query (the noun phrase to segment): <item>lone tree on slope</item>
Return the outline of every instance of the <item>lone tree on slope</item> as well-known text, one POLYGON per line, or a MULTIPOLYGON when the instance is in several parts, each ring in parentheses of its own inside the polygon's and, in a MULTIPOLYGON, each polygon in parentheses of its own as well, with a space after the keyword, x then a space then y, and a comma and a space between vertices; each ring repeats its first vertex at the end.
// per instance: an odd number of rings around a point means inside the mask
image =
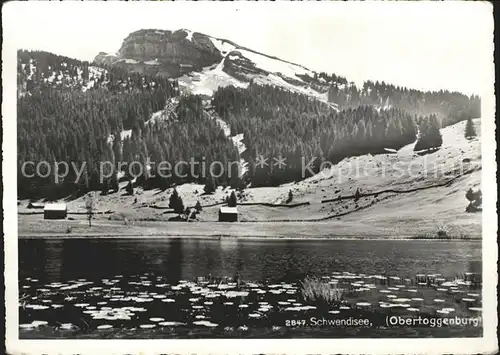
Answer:
POLYGON ((209 176, 206 180, 205 186, 204 188, 204 192, 208 194, 213 194, 211 193, 215 192, 215 185, 214 180, 212 176, 209 176))
POLYGON ((467 121, 465 129, 465 138, 470 139, 471 139, 477 136, 473 123, 471 118, 470 117, 467 121))
POLYGON ((175 213, 180 214, 184 213, 184 205, 182 199, 179 195, 176 189, 175 188, 169 200, 169 208, 173 209, 175 213))
POLYGON ((85 205, 89 227, 91 227, 91 223, 95 209, 95 197, 93 193, 91 192, 86 196, 85 205))
POLYGON ((358 199, 361 197, 361 193, 359 188, 357 188, 357 189, 354 196, 354 201, 360 200, 358 199))
POLYGON ((439 128, 439 123, 436 115, 431 114, 428 119, 423 119, 419 127, 420 136, 416 144, 415 143, 414 151, 418 151, 430 149, 436 149, 440 147, 443 142, 441 134, 439 128))
POLYGON ((469 189, 466 193, 466 198, 469 202, 469 204, 466 208, 466 212, 477 212, 482 210, 482 194, 481 190, 479 190, 475 192, 470 187, 469 189))
POLYGON ((236 207, 237 205, 237 199, 236 195, 234 191, 233 190, 228 199, 228 207, 236 207))

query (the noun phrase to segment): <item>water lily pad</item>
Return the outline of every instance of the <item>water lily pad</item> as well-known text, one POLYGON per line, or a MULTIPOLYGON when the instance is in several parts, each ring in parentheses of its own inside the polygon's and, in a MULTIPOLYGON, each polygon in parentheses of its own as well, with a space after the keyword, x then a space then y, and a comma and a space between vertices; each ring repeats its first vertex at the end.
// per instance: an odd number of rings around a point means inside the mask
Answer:
POLYGON ((480 307, 470 307, 468 308, 471 312, 472 311, 482 312, 482 308, 480 307))
POLYGON ((412 301, 424 301, 424 299, 423 298, 419 298, 415 297, 417 298, 411 298, 412 301))
POLYGON ((413 312, 418 312, 419 310, 420 309, 416 308, 408 307, 410 308, 406 308, 406 310, 413 312))
POLYGON ((467 296, 475 297, 479 297, 481 295, 477 293, 467 293, 467 296))
POLYGON ((340 306, 339 309, 342 310, 348 310, 351 308, 347 306, 340 306))
POLYGON ((164 321, 164 318, 157 317, 153 317, 153 318, 148 319, 153 322, 160 322, 164 321))
POLYGON ((105 325, 100 325, 96 328, 100 330, 112 329, 113 327, 114 326, 107 324, 103 324, 105 325))
POLYGON ((250 306, 246 304, 241 304, 240 303, 239 308, 247 308, 250 306))
POLYGON ((141 324, 140 327, 142 329, 151 329, 156 327, 156 325, 154 324, 141 324))
POLYGON ((167 303, 171 303, 175 302, 175 300, 170 298, 165 298, 167 299, 163 299, 160 301, 167 303))
POLYGON ((70 330, 75 329, 75 326, 71 323, 64 323, 59 326, 59 329, 64 330, 70 330))
POLYGON ((193 322, 193 324, 201 326, 212 327, 217 327, 218 325, 218 324, 210 322, 211 321, 197 321, 193 322))
POLYGON ((223 304, 228 306, 233 305, 235 304, 232 302, 224 302, 223 304))
POLYGON ((388 298, 397 298, 397 296, 395 295, 390 294, 390 295, 385 296, 388 298))
POLYGON ((355 304, 358 306, 365 307, 371 306, 371 303, 367 302, 359 302, 355 304))
POLYGON ((168 327, 169 327, 185 325, 185 323, 173 321, 166 321, 164 322, 157 323, 161 326, 168 327))
POLYGON ((467 302, 475 302, 476 300, 477 299, 469 298, 462 298, 462 301, 467 302))
POLYGON ((446 301, 442 299, 434 299, 434 302, 438 303, 442 303, 446 301))
POLYGON ((37 310, 45 310, 50 308, 49 306, 39 305, 34 305, 29 304, 25 305, 25 309, 26 308, 37 310))
POLYGON ((447 314, 451 313, 445 310, 442 309, 440 310, 435 311, 440 314, 447 314))
POLYGON ((411 300, 407 298, 397 298, 392 300, 395 302, 408 302, 411 300))
POLYGON ((338 310, 332 310, 327 313, 334 314, 338 314, 341 312, 338 310))

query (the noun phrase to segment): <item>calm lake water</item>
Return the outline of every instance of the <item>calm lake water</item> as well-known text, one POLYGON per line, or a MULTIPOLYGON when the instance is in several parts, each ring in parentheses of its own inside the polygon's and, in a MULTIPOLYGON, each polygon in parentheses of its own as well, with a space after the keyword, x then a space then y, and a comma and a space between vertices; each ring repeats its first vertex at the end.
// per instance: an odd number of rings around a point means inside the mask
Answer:
POLYGON ((64 281, 81 278, 96 280, 117 275, 136 275, 148 272, 164 277, 171 283, 207 275, 233 277, 237 272, 243 280, 260 281, 297 281, 307 275, 320 276, 336 271, 345 272, 390 275, 402 277, 412 277, 419 273, 439 273, 446 277, 453 277, 460 273, 481 271, 481 242, 422 241, 346 240, 321 241, 301 240, 277 240, 269 241, 228 239, 217 240, 187 239, 74 239, 19 240, 19 271, 20 280, 26 277, 36 278, 45 282, 64 281))
POLYGON ((421 316, 433 319, 452 316, 478 319, 482 311, 481 286, 481 242, 350 240, 317 241, 307 240, 246 240, 228 238, 219 240, 181 239, 25 239, 19 240, 20 336, 26 338, 68 337, 99 338, 126 338, 323 337, 384 337, 397 336, 422 337, 481 336, 481 323, 454 327, 387 327, 386 318, 393 316, 421 316), (366 318, 370 323, 364 327, 320 327, 310 323, 311 319, 325 316, 337 319, 366 318), (339 298, 325 302, 307 289, 341 293, 339 298))

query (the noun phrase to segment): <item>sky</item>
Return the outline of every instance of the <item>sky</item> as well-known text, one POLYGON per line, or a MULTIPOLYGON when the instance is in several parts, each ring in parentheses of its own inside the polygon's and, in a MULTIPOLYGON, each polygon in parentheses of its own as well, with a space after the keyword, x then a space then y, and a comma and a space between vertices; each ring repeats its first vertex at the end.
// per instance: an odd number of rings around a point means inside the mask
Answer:
POLYGON ((267 2, 169 2, 165 1, 139 2, 12 2, 3 7, 4 36, 9 36, 16 48, 45 50, 58 54, 90 61, 100 52, 117 52, 124 38, 131 32, 145 28, 174 30, 184 28, 233 41, 243 46, 299 64, 316 71, 323 71, 344 76, 350 81, 361 83, 365 80, 377 80, 418 89, 433 90, 446 89, 471 94, 480 94, 492 79, 493 21, 491 5, 479 2, 267 2))

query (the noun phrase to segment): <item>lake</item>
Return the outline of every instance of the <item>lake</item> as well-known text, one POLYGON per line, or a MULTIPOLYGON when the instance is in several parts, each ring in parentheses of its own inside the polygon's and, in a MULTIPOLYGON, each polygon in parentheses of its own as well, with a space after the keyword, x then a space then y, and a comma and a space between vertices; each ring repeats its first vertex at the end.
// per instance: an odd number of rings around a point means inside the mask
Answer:
POLYGON ((19 239, 20 335, 28 338, 47 337, 223 337, 376 336, 480 336, 482 328, 477 326, 453 327, 388 328, 384 323, 387 315, 422 315, 426 317, 481 316, 481 242, 402 240, 249 240, 233 238, 223 238, 219 240, 193 239, 69 239, 19 239), (326 314, 330 317, 368 317, 371 327, 312 327, 310 317, 322 317, 326 314), (312 281, 309 286, 316 290, 340 288, 342 297, 328 303, 305 293, 304 279, 312 281))

